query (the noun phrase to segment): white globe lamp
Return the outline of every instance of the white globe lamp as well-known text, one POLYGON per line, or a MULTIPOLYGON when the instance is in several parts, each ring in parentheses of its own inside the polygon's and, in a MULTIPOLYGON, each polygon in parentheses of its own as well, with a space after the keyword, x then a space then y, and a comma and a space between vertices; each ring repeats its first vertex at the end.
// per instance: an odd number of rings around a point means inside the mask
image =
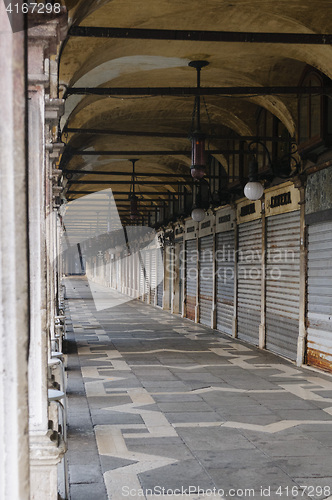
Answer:
POLYGON ((194 208, 191 213, 191 215, 192 219, 196 222, 200 222, 204 220, 205 216, 205 212, 204 209, 200 208, 194 208))
POLYGON ((254 201, 259 199, 263 196, 264 189, 262 185, 258 180, 258 164, 256 159, 249 163, 249 178, 247 183, 244 188, 244 195, 250 200, 254 201))
POLYGON ((254 201, 259 199, 263 196, 264 189, 261 183, 257 181, 250 181, 245 185, 244 190, 244 195, 250 200, 254 201))

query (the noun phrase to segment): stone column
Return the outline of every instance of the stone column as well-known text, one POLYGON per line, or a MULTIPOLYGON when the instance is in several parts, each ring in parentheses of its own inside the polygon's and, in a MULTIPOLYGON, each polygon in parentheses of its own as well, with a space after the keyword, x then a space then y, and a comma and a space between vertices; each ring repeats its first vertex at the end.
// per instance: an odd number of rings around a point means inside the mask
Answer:
POLYGON ((262 202, 262 238, 261 261, 261 319, 259 329, 259 349, 266 349, 266 269, 267 247, 266 221, 265 210, 265 202, 262 202))
POLYGON ((49 336, 54 328, 55 302, 53 264, 52 260, 54 244, 52 232, 54 228, 50 216, 53 210, 52 180, 50 175, 53 164, 48 155, 52 152, 54 139, 51 130, 58 120, 61 103, 54 97, 49 97, 49 92, 54 91, 49 72, 51 55, 56 53, 63 34, 61 30, 67 20, 62 15, 44 25, 34 25, 34 18, 29 19, 28 42, 28 83, 29 111, 28 115, 29 155, 29 235, 30 257, 30 286, 31 338, 29 362, 29 404, 30 462, 31 500, 56 500, 58 496, 57 466, 65 451, 64 443, 56 430, 49 429, 48 384, 48 376, 49 336))
POLYGON ((28 423, 28 386, 27 382, 29 325, 28 302, 28 250, 27 233, 28 229, 27 210, 26 127, 26 108, 25 85, 26 76, 25 57, 25 31, 12 33, 4 2, 0 2, 0 107, 1 111, 0 132, 0 149, 1 153, 0 168, 0 313, 0 489, 0 498, 4 500, 30 500, 29 479, 28 423))
POLYGON ((299 332, 297 350, 297 358, 296 360, 297 366, 301 366, 305 361, 307 335, 306 322, 306 299, 307 263, 306 227, 305 220, 305 184, 300 180, 294 184, 299 189, 300 193, 300 272, 299 295, 299 332))

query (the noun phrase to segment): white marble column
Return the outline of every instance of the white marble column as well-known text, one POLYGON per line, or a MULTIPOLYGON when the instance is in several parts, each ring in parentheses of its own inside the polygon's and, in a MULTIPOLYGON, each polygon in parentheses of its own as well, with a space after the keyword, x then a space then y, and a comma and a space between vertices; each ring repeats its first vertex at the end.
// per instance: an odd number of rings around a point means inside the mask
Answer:
POLYGON ((52 128, 57 121, 61 104, 56 97, 50 99, 50 91, 55 88, 49 73, 51 55, 57 52, 61 38, 61 27, 65 21, 61 16, 58 20, 54 20, 44 25, 35 26, 32 18, 28 36, 28 93, 29 101, 28 125, 29 147, 29 211, 30 279, 30 316, 31 338, 29 362, 29 406, 30 462, 31 500, 56 500, 58 496, 57 466, 65 451, 64 443, 56 429, 49 429, 48 378, 49 337, 54 328, 55 302, 53 262, 54 256, 54 225, 51 217, 53 209, 52 176, 53 161, 49 154, 54 150, 52 128))
POLYGON ((13 34, 4 6, 4 2, 0 2, 0 107, 1 111, 0 132, 1 169, 0 174, 0 331, 0 496, 1 500, 30 500, 29 477, 28 426, 28 403, 27 364, 29 331, 28 298, 28 281, 27 206, 26 131, 25 125, 26 113, 25 82, 25 35, 23 31, 13 34))

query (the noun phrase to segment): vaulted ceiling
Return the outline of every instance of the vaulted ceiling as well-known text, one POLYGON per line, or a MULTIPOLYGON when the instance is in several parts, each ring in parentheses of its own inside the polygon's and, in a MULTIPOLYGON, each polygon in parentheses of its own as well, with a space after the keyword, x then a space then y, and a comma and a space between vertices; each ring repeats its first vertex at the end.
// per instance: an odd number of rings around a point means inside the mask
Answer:
MULTIPOLYGON (((313 43, 313 38, 292 39, 292 34, 314 35, 332 33, 332 1, 325 0, 208 0, 204 2, 196 0, 64 0, 69 12, 70 31, 61 51, 59 72, 62 96, 66 98, 65 113, 61 121, 62 139, 67 144, 61 165, 66 169, 130 173, 132 166, 130 159, 137 158, 136 169, 139 181, 148 178, 139 176, 140 172, 150 172, 149 181, 156 181, 160 184, 140 184, 146 203, 157 197, 166 198, 167 193, 176 191, 175 181, 187 179, 190 165, 190 143, 188 136, 191 126, 194 102, 194 95, 172 92, 166 89, 196 87, 196 72, 187 64, 193 60, 206 60, 210 64, 201 71, 201 87, 296 87, 306 65, 313 65, 332 79, 332 49, 329 44, 313 43), (128 89, 125 96, 109 91, 109 95, 97 95, 95 88, 128 89), (238 33, 265 33, 261 41, 251 42, 249 36, 239 39, 238 33), (140 93, 137 88, 161 88, 165 91, 153 95, 140 93), (224 38, 210 32, 234 32, 233 41, 219 41, 224 38), (76 94, 75 89, 83 89, 84 93, 76 94), (91 30, 95 27, 109 30, 91 30), (278 34, 274 40, 269 34, 278 34), (167 172, 169 177, 159 176, 167 172)), ((221 136, 255 136, 256 111, 260 107, 264 107, 280 119, 293 137, 296 132, 297 110, 297 96, 292 94, 261 95, 253 90, 242 94, 206 95, 202 111, 202 129, 213 129, 213 138, 208 142, 211 150, 222 151, 225 144, 221 136)), ((79 198, 81 192, 92 192, 111 187, 115 193, 115 199, 123 199, 129 192, 130 176, 86 175, 75 174, 71 181, 69 199, 79 198), (111 184, 97 184, 104 180, 111 184), (82 181, 74 185, 73 179, 82 181)), ((216 159, 223 160, 222 154, 215 153, 216 159)))

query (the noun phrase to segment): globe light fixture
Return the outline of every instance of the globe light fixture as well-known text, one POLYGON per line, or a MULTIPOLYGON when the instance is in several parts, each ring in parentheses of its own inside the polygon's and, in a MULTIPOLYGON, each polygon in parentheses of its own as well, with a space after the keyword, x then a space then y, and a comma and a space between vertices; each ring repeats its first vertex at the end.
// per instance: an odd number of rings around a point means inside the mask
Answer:
POLYGON ((244 195, 250 200, 254 201, 259 199, 263 196, 264 189, 261 183, 257 181, 258 182, 248 182, 244 188, 244 195))
POLYGON ((204 220, 205 216, 205 210, 202 208, 200 208, 196 207, 198 208, 193 208, 191 215, 192 219, 196 222, 200 222, 204 220))
POLYGON ((244 188, 244 195, 250 200, 255 201, 261 198, 264 192, 264 188, 262 184, 258 180, 258 164, 256 159, 249 163, 249 179, 247 183, 244 188))

